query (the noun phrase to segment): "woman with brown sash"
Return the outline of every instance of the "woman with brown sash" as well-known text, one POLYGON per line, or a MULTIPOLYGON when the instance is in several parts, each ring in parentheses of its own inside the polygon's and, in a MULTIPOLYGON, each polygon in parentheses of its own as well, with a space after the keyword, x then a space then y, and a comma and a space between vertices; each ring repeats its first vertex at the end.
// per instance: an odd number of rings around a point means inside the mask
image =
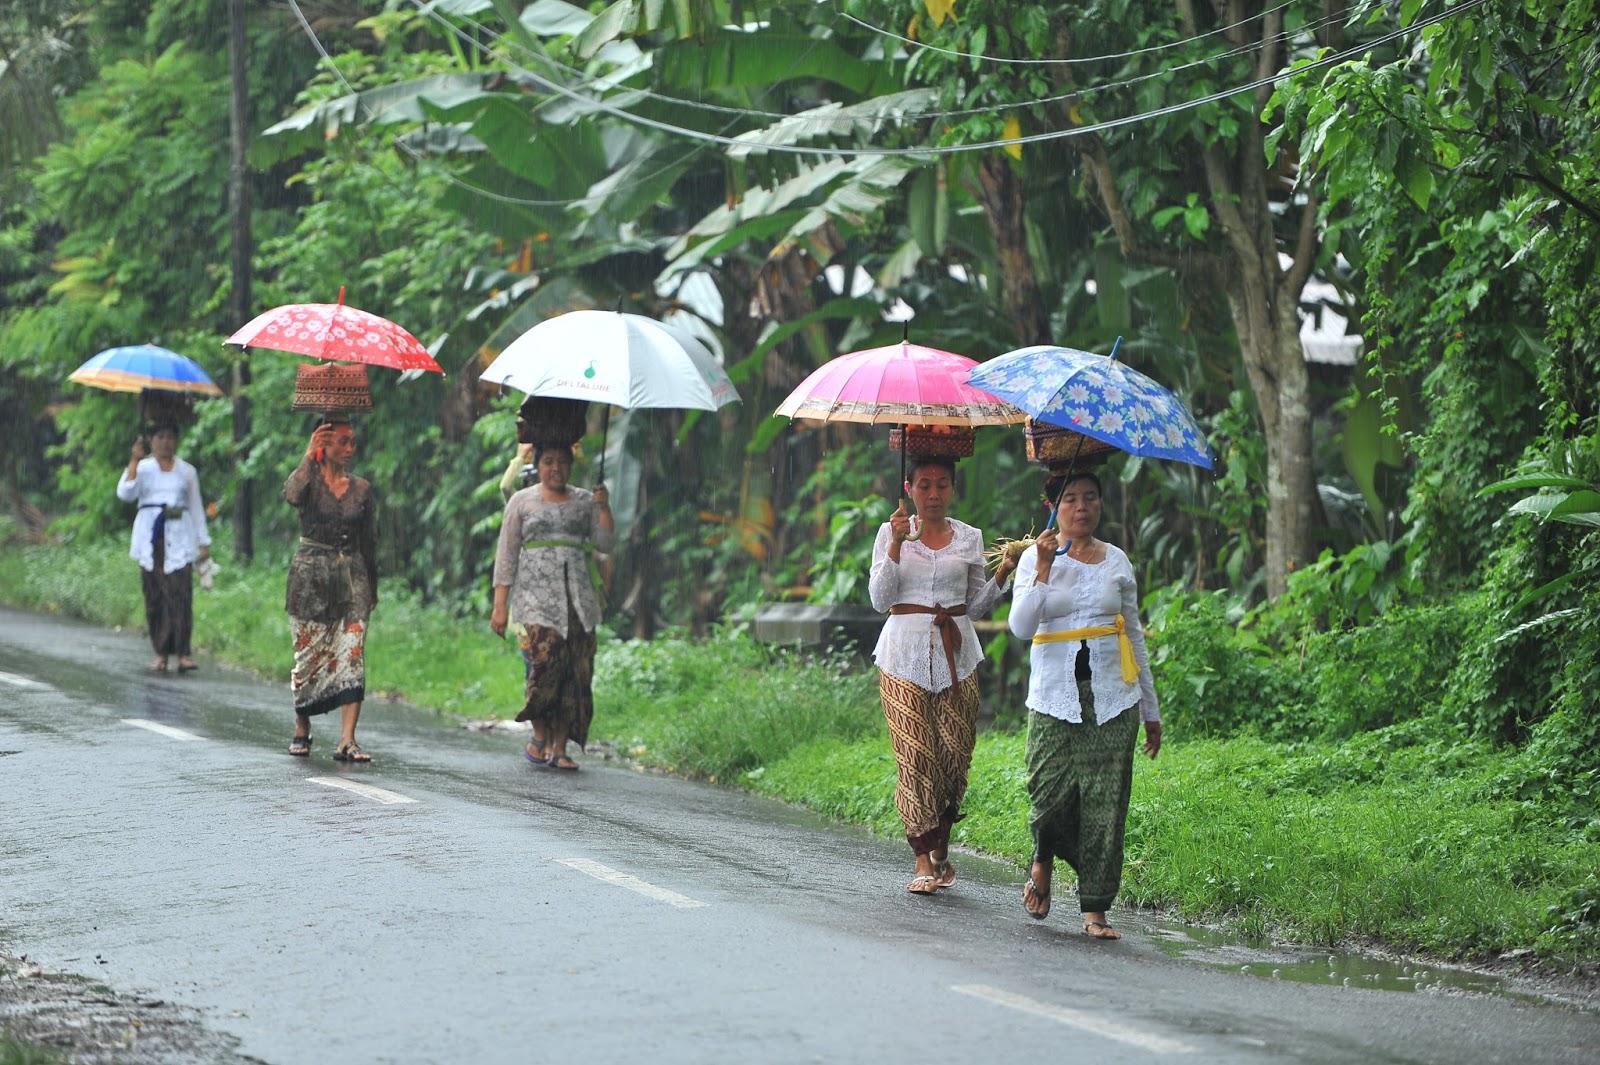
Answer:
POLYGON ((916 859, 915 873, 906 890, 928 896, 955 882, 955 871, 948 858, 951 827, 959 820, 974 746, 979 698, 976 670, 983 654, 971 621, 987 614, 1001 594, 1014 563, 1003 560, 993 579, 986 579, 982 533, 948 515, 954 492, 954 460, 915 458, 908 487, 920 523, 915 537, 903 502, 877 533, 868 587, 874 609, 889 614, 873 656, 880 670, 880 696, 891 734, 898 774, 895 801, 916 859))

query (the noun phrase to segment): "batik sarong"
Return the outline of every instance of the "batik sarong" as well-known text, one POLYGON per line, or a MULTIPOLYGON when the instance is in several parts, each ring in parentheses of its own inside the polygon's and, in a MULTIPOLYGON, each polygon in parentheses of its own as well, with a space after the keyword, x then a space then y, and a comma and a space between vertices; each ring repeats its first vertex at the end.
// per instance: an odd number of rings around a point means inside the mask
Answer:
POLYGON ((525 705, 516 718, 560 732, 564 727, 569 739, 584 748, 593 714, 592 682, 596 643, 595 632, 584 630, 575 610, 569 603, 568 634, 565 638, 557 628, 535 625, 524 625, 518 637, 526 668, 525 705))
POLYGON ((141 581, 148 635, 157 656, 190 657, 193 620, 193 565, 186 565, 170 573, 164 573, 164 542, 159 537, 154 541, 153 570, 141 570, 141 581))
POLYGON ((1027 784, 1035 860, 1048 863, 1054 858, 1064 859, 1077 875, 1080 907, 1083 912, 1108 911, 1120 887, 1124 856, 1124 834, 1131 792, 1134 750, 1139 726, 1139 707, 1130 707, 1103 724, 1095 724, 1091 681, 1078 681, 1083 722, 1075 723, 1036 712, 1029 712, 1026 746, 1027 784))
POLYGON ((309 716, 326 713, 347 704, 363 702, 365 673, 364 642, 367 623, 356 618, 325 622, 291 617, 294 651, 292 686, 296 714, 309 716))
POLYGON ((906 680, 880 671, 880 696, 889 730, 897 766, 896 804, 908 840, 916 854, 947 851, 951 826, 963 816, 959 808, 965 792, 975 742, 979 689, 976 672, 936 694, 906 680))

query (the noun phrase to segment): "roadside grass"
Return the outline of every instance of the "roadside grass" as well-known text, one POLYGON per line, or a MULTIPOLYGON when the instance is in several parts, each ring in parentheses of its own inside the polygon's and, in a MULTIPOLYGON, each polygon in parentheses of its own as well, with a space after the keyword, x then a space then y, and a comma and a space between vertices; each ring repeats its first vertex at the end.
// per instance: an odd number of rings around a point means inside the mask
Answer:
POLYGON ((38 1046, 23 1042, 7 1035, 0 1034, 0 1065, 51 1065, 67 1060, 59 1054, 38 1046))
MULTIPOLYGON (((1190 740, 1173 727, 1158 762, 1137 758, 1121 904, 1163 909, 1186 919, 1218 924, 1246 937, 1329 946, 1361 940, 1455 959, 1527 948, 1571 966, 1600 962, 1594 915, 1600 908, 1600 836, 1593 825, 1565 821, 1537 803, 1506 797, 1501 783, 1517 753, 1469 739, 1434 721, 1413 720, 1334 742, 1273 743, 1246 735, 1190 740)), ((701 642, 670 636, 646 644, 602 635, 596 667, 594 740, 608 742, 639 763, 759 792, 898 839, 902 833, 893 802, 895 768, 870 671, 843 658, 776 650, 729 629, 701 642)), ((369 638, 369 674, 379 691, 461 717, 512 717, 520 703, 521 665, 513 642, 496 640, 482 618, 458 619, 385 589, 369 638)), ((107 626, 142 627, 137 573, 120 544, 0 547, 0 599, 13 606, 72 614, 107 626)), ((235 567, 218 544, 223 569, 214 592, 196 592, 196 650, 276 680, 288 676, 282 561, 235 567)), ((1029 851, 1022 734, 993 728, 980 735, 957 843, 1016 863, 1020 875, 1029 851)), ((1072 875, 1063 865, 1055 881, 1065 893, 1072 875)))

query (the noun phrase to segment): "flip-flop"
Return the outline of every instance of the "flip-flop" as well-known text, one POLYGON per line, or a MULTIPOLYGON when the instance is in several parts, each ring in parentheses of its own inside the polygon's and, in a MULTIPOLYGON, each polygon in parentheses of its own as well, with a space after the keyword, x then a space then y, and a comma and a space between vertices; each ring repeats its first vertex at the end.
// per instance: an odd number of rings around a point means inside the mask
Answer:
POLYGON ((915 877, 907 884, 906 890, 910 893, 930 896, 935 894, 938 888, 937 878, 929 874, 923 874, 915 877))
POLYGON ((567 771, 576 771, 580 769, 579 765, 568 757, 564 755, 554 755, 545 763, 549 768, 567 771))
POLYGON ((956 880, 956 870, 948 858, 934 861, 936 872, 936 888, 943 889, 952 886, 956 880))
POLYGON ((1101 921, 1085 921, 1083 927, 1083 933, 1091 938, 1105 940, 1113 940, 1120 939, 1121 935, 1110 925, 1101 921))
POLYGON ((1048 889, 1041 891, 1036 887, 1030 876, 1025 883, 1025 909, 1029 916, 1036 920, 1043 920, 1047 918, 1049 911, 1050 893, 1048 889), (1044 903, 1044 908, 1039 912, 1026 907, 1026 899, 1030 895, 1034 900, 1044 903))
MULTIPOLYGON (((524 756, 527 761, 535 765, 544 766, 548 765, 547 759, 541 756, 536 755, 525 746, 524 756)), ((543 745, 539 745, 541 751, 543 745)))
POLYGON ((177 667, 177 672, 181 674, 198 670, 199 666, 195 663, 185 664, 179 663, 177 667))

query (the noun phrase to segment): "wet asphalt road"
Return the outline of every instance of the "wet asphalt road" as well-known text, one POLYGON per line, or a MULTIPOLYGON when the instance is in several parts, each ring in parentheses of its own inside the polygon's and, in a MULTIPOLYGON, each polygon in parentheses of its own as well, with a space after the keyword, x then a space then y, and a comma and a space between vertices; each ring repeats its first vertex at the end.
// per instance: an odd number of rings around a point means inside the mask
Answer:
POLYGON ((1162 928, 1133 914, 1116 915, 1127 939, 1102 945, 1080 935, 1070 895, 1044 924, 1025 917, 1013 871, 967 855, 956 887, 929 900, 905 894, 906 848, 748 795, 603 765, 591 757, 580 774, 540 770, 522 762, 518 737, 444 727, 437 716, 381 701, 366 707, 360 736, 377 763, 353 768, 328 759, 335 736, 322 720, 310 763, 282 753, 292 724, 286 689, 211 665, 185 678, 146 676, 143 638, 0 608, 0 935, 41 964, 201 1009, 209 1026, 239 1038, 240 1052, 270 1063, 776 1062, 1048 1062, 1589 1063, 1600 1061, 1600 1015, 1492 996, 1401 993, 1273 981, 1175 960, 1156 946, 1162 928), (373 786, 376 795, 339 789, 338 781, 373 786))

